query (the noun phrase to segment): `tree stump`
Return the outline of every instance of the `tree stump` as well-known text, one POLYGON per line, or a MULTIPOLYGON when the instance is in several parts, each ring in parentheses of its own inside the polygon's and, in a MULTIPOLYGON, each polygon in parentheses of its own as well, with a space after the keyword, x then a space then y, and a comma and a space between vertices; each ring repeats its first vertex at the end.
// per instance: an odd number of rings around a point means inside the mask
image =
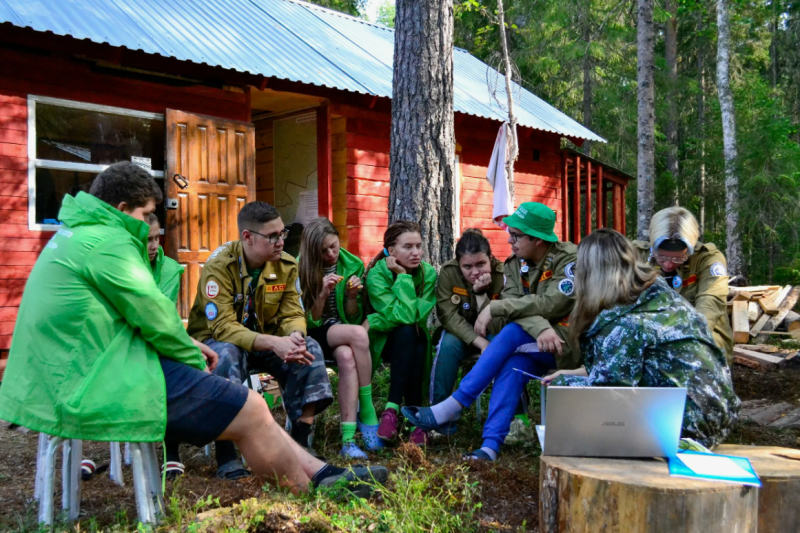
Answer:
POLYGON ((701 533, 715 532, 753 533, 757 531, 758 509, 758 490, 754 487, 715 482, 699 481, 669 476, 667 462, 658 459, 636 460, 542 456, 540 460, 540 533, 592 532, 615 533, 701 533))
POLYGON ((739 456, 748 458, 762 482, 762 487, 759 491, 758 512, 758 533, 783 532, 800 532, 800 450, 775 447, 763 447, 732 445, 723 445, 714 449, 715 453, 739 456))

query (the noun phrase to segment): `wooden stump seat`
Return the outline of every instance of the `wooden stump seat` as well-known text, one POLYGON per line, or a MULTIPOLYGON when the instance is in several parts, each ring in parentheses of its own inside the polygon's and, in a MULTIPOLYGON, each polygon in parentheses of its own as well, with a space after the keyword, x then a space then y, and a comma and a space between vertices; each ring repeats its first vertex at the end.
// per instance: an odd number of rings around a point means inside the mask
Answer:
POLYGON ((758 511, 758 532, 765 533, 800 532, 800 450, 777 447, 765 447, 734 445, 721 445, 714 451, 719 454, 740 456, 748 458, 762 482, 762 486, 759 490, 758 511))
MULTIPOLYGON (((747 486, 670 477, 666 461, 655 459, 632 460, 620 459, 541 456, 540 461, 540 533, 592 532, 615 533, 708 533, 712 532, 757 533, 759 506, 758 488, 747 486)), ((765 531, 799 531, 775 529, 765 531)))

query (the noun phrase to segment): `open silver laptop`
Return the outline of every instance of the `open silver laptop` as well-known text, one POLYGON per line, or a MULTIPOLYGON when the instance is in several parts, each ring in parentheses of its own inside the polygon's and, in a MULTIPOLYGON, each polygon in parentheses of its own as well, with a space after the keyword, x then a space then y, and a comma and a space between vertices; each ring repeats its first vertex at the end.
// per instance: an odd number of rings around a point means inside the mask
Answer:
POLYGON ((681 431, 686 395, 686 388, 604 387, 566 387, 548 386, 546 396, 546 402, 543 406, 545 426, 536 426, 538 437, 543 450, 543 455, 589 457, 671 457, 676 455, 681 431))

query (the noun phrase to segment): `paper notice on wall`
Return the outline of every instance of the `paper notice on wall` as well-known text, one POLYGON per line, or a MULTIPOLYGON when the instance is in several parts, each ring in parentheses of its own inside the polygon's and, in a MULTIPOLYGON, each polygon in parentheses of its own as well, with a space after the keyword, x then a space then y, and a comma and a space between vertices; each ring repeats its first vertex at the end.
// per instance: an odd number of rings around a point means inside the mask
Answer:
POLYGON ((312 190, 310 191, 301 191, 299 194, 299 203, 295 222, 299 223, 305 226, 314 219, 319 217, 318 204, 318 190, 312 190))
POLYGON ((145 157, 132 156, 131 161, 135 164, 147 170, 152 170, 152 165, 151 158, 145 157))

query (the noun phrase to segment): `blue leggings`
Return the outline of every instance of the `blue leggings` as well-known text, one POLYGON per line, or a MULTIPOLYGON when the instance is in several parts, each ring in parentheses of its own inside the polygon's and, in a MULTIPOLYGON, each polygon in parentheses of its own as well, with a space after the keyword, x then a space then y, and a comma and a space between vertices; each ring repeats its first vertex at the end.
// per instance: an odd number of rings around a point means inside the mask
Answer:
POLYGON ((521 393, 530 378, 512 369, 516 368, 538 376, 556 367, 556 360, 553 354, 545 352, 514 353, 520 346, 536 342, 534 338, 527 333, 516 322, 505 326, 491 342, 471 371, 462 380, 458 389, 454 392, 453 397, 464 407, 470 406, 494 379, 494 385, 490 401, 488 416, 483 433, 484 445, 498 452, 509 431, 521 393))

